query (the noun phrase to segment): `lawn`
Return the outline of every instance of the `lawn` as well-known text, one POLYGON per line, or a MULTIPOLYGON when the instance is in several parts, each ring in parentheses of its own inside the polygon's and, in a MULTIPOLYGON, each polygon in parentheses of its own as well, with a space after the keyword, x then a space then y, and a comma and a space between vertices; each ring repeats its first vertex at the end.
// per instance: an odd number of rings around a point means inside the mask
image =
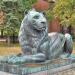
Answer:
POLYGON ((0 55, 4 55, 13 54, 17 54, 21 52, 21 51, 20 47, 18 43, 14 44, 10 44, 10 47, 7 46, 7 43, 5 43, 1 42, 0 45, 0 55))
POLYGON ((0 47, 0 55, 4 55, 13 54, 17 54, 21 52, 20 49, 20 47, 0 47))
MULTIPOLYGON (((0 43, 0 55, 5 55, 12 54, 16 54, 21 53, 21 49, 19 45, 20 44, 11 44, 10 47, 6 46, 8 45, 4 43, 0 43)), ((75 41, 73 45, 74 46, 73 51, 74 54, 75 52, 75 41)))
POLYGON ((75 55, 75 41, 73 44, 73 52, 75 55))

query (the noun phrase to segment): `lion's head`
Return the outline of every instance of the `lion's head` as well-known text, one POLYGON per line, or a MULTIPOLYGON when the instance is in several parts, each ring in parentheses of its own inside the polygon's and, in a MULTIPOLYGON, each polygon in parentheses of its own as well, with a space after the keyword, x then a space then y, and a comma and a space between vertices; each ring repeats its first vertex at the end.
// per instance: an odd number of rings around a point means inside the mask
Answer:
POLYGON ((40 12, 38 12, 34 10, 31 10, 27 13, 26 18, 27 16, 27 20, 29 23, 30 27, 32 27, 37 30, 45 30, 47 26, 47 21, 43 14, 40 12))
POLYGON ((26 51, 26 50, 29 51, 31 51, 35 49, 36 52, 38 47, 39 48, 40 45, 43 39, 48 37, 48 33, 47 30, 48 32, 47 21, 46 19, 43 14, 44 13, 38 12, 35 10, 30 10, 30 12, 29 10, 27 14, 26 12, 24 19, 22 21, 19 33, 19 41, 22 48, 24 54, 26 51), (34 49, 32 49, 33 47, 34 49))

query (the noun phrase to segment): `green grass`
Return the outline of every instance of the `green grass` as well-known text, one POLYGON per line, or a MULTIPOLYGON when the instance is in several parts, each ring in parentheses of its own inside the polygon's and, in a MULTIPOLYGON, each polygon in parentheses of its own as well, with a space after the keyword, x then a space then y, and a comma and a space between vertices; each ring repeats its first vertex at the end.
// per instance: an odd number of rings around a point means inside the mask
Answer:
POLYGON ((15 54, 21 53, 21 51, 20 47, 18 43, 14 44, 12 44, 11 42, 10 47, 6 44, 8 43, 2 42, 0 42, 0 55, 4 55, 15 54))

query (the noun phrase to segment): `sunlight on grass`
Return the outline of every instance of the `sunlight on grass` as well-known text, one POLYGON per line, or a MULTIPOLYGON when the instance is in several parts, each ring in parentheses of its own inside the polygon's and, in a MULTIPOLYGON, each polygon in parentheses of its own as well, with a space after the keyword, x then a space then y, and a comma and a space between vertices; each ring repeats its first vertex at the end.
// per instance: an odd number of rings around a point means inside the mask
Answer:
POLYGON ((73 54, 75 54, 75 41, 73 44, 73 54))
POLYGON ((0 45, 0 55, 4 55, 15 54, 21 53, 21 50, 18 43, 14 44, 10 44, 10 47, 7 46, 7 43, 5 43, 1 42, 0 45))
POLYGON ((0 47, 0 55, 4 55, 15 54, 21 53, 21 51, 20 47, 0 47))

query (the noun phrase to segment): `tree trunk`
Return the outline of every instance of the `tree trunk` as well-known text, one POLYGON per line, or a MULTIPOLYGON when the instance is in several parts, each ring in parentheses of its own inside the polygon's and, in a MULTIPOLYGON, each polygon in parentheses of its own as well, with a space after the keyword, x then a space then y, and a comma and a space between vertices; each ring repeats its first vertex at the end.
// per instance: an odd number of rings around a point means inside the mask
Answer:
POLYGON ((1 38, 3 38, 3 29, 1 29, 1 38))
POLYGON ((8 36, 7 39, 7 44, 9 47, 11 42, 10 41, 10 36, 8 36))
POLYGON ((13 43, 15 43, 15 36, 13 32, 13 43))

